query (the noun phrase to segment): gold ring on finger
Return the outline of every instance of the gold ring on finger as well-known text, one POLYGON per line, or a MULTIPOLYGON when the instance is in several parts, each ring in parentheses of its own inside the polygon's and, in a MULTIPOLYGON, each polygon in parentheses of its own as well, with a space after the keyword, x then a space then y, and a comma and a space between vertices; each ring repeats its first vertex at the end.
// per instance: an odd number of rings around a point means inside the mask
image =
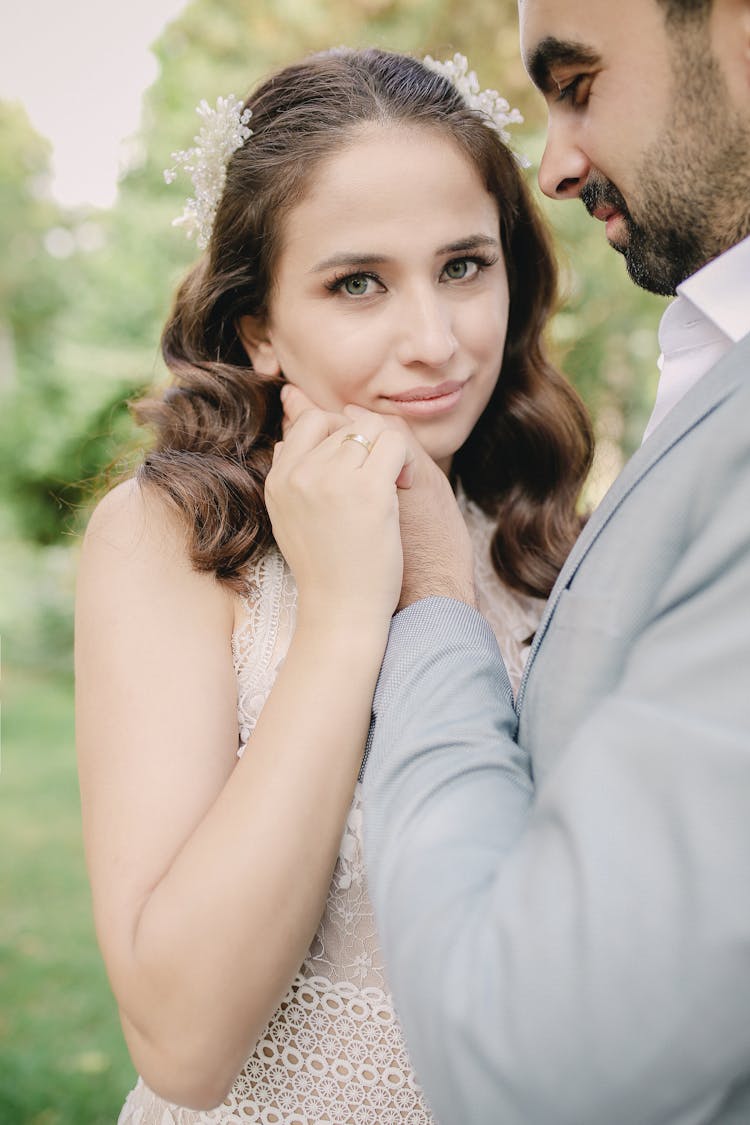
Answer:
POLYGON ((341 445, 342 445, 347 441, 353 441, 363 446, 369 455, 372 452, 373 444, 366 436, 358 433, 348 433, 342 438, 341 445))

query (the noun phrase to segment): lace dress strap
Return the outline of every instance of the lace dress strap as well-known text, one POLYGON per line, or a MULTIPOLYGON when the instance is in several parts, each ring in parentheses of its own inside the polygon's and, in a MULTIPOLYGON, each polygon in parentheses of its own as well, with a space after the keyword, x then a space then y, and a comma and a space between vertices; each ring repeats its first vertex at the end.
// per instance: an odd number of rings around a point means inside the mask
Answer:
POLYGON ((232 654, 238 689, 239 757, 243 753, 288 650, 296 619, 296 585, 281 553, 274 547, 253 564, 248 573, 248 592, 238 600, 235 612, 235 625, 232 637, 232 654))

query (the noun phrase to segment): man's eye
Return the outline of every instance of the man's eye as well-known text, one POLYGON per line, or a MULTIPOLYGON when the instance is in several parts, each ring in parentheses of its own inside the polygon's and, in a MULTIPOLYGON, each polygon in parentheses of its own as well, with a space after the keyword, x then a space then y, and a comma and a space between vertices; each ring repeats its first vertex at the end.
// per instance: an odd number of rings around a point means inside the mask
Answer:
POLYGON ((561 103, 567 102, 575 106, 584 105, 590 85, 591 76, 586 74, 582 74, 577 76, 565 85, 558 88, 558 95, 556 100, 561 103))

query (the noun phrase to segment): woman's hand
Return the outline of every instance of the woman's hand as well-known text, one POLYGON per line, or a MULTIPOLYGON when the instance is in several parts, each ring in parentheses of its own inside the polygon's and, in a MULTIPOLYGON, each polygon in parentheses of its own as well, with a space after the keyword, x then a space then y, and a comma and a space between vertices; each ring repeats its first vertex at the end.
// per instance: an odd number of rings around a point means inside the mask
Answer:
POLYGON ((300 620, 328 625, 341 619, 351 627, 386 627, 399 601, 403 569, 397 484, 408 485, 414 451, 408 432, 391 428, 381 416, 363 411, 356 421, 307 407, 307 401, 295 387, 285 395, 285 409, 292 422, 275 451, 273 466, 266 480, 266 502, 277 542, 295 577, 298 589, 300 620))
POLYGON ((354 433, 364 434, 379 433, 381 442, 386 433, 394 432, 404 439, 408 453, 404 467, 397 479, 400 529, 403 556, 402 587, 398 601, 398 609, 427 596, 446 596, 475 605, 472 549, 465 523, 456 503, 449 480, 425 452, 399 417, 379 415, 354 405, 346 406, 342 415, 325 414, 316 409, 298 388, 289 385, 283 397, 287 432, 308 415, 309 437, 314 443, 313 427, 317 426, 319 435, 339 434, 354 433))

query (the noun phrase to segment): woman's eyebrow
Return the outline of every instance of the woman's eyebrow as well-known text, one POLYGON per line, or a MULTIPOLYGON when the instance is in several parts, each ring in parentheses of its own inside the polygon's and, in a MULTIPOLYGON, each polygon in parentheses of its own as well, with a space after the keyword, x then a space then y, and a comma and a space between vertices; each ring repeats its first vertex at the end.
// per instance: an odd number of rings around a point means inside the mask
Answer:
POLYGON ((555 37, 547 37, 541 41, 527 57, 526 68, 532 81, 543 93, 547 93, 555 84, 551 74, 553 68, 563 66, 593 66, 600 62, 600 55, 590 47, 580 42, 569 40, 562 40, 555 37))
POLYGON ((457 253, 474 249, 484 246, 491 246, 499 249, 500 244, 498 238, 483 234, 475 234, 445 245, 439 248, 436 252, 436 256, 451 253, 457 253))
MULTIPOLYGON (((390 256, 381 254, 366 252, 339 252, 321 261, 311 268, 310 273, 319 273, 336 267, 357 268, 365 268, 383 264, 393 260, 390 256)), ((472 250, 482 246, 491 246, 499 249, 499 239, 483 234, 474 234, 439 247, 435 252, 435 256, 472 250)))
POLYGON ((328 257, 311 268, 310 273, 322 272, 335 267, 348 267, 361 268, 381 264, 390 260, 387 256, 381 254, 369 253, 341 252, 328 257))

